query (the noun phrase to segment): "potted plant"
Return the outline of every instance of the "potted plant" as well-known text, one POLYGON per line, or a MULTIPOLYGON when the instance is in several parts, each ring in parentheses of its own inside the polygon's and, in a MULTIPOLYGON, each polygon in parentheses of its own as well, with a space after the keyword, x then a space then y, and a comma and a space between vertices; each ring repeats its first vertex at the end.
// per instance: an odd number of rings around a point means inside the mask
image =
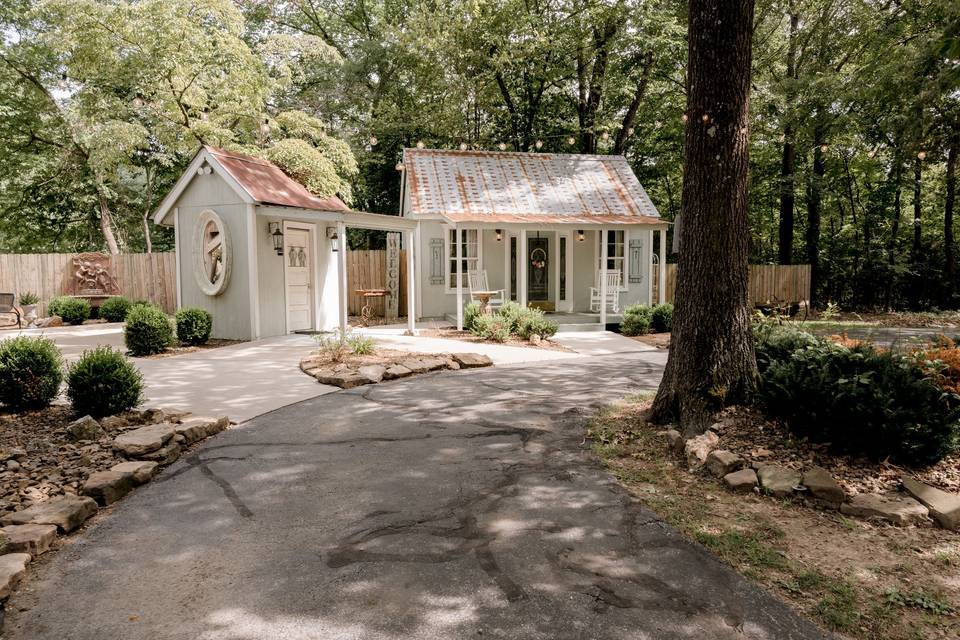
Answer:
POLYGON ((19 299, 19 303, 23 313, 24 318, 28 326, 32 325, 37 320, 37 306, 40 300, 37 294, 30 292, 25 292, 20 294, 19 299))

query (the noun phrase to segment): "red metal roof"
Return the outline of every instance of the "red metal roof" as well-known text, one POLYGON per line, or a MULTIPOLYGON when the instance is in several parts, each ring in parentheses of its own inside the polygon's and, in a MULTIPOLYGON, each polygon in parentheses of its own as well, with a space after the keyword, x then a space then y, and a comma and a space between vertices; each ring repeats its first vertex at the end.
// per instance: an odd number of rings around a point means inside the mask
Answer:
POLYGON ((311 193, 301 184, 287 175, 277 166, 266 160, 243 154, 228 151, 207 145, 205 148, 254 200, 260 203, 325 211, 350 211, 349 207, 336 196, 321 198, 311 193))
POLYGON ((414 217, 438 215, 455 222, 499 222, 573 224, 664 224, 658 212, 623 156, 605 156, 597 155, 404 149, 404 163, 411 213, 414 217))

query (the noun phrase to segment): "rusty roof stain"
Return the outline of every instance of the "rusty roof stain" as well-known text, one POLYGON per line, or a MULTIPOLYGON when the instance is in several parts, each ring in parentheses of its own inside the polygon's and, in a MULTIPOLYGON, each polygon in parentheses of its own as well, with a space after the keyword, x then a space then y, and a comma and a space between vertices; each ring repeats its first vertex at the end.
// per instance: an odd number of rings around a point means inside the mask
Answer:
POLYGON ((455 222, 489 222, 597 224, 665 224, 623 156, 412 149, 404 149, 403 158, 410 202, 409 213, 415 216, 440 216, 455 222))
POLYGON ((258 203, 334 212, 350 210, 348 206, 336 196, 322 198, 313 194, 301 184, 287 175, 278 167, 267 160, 214 147, 208 145, 204 147, 241 186, 258 203))

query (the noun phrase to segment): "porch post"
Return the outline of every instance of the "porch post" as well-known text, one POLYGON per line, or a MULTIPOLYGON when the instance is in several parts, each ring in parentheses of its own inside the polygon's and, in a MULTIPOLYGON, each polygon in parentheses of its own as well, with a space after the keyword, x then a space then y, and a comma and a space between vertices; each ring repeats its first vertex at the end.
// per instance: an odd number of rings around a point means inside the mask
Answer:
POLYGON ((658 288, 658 302, 662 304, 666 301, 666 293, 665 289, 667 262, 666 259, 666 230, 662 228, 659 232, 659 252, 658 273, 659 277, 658 288))
POLYGON ((416 276, 414 253, 414 233, 409 230, 403 232, 403 243, 406 249, 407 292, 406 297, 407 304, 408 330, 411 335, 416 335, 416 304, 415 300, 416 290, 416 276))
POLYGON ((526 307, 528 302, 527 263, 527 231, 524 226, 519 231, 517 256, 518 268, 518 281, 517 285, 518 289, 517 302, 522 307, 526 307))
POLYGON ((462 279, 462 257, 463 243, 461 237, 461 230, 458 226, 454 225, 454 236, 456 247, 456 267, 455 272, 456 276, 457 330, 462 332, 463 328, 463 302, 462 279))
MULTIPOLYGON (((653 305, 653 272, 654 241, 653 230, 648 231, 649 240, 648 244, 651 255, 648 261, 649 263, 649 274, 647 278, 647 299, 649 305, 653 305)), ((662 270, 658 265, 658 273, 662 270)))
POLYGON ((605 227, 601 227, 600 232, 601 255, 600 266, 600 295, 601 299, 600 310, 600 324, 605 327, 607 319, 607 270, 608 250, 607 235, 605 227))
POLYGON ((338 250, 337 260, 338 264, 339 304, 339 324, 341 340, 345 340, 348 323, 348 293, 347 270, 346 254, 347 250, 347 240, 346 227, 344 221, 337 222, 338 250))

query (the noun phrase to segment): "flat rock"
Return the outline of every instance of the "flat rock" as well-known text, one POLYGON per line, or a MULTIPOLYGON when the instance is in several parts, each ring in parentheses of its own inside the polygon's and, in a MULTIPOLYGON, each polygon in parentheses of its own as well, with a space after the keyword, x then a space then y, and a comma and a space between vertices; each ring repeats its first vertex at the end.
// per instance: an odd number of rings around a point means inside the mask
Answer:
POLYGON ((719 438, 715 432, 711 431, 706 431, 705 433, 686 440, 684 447, 684 452, 690 467, 695 469, 701 467, 705 462, 710 452, 718 446, 719 438))
POLYGON ((387 368, 378 364, 371 364, 359 367, 358 372, 361 375, 365 377, 372 383, 379 383, 384 377, 387 368))
POLYGON ((326 370, 321 374, 315 376, 318 382, 335 386, 346 389, 352 388, 370 383, 369 379, 358 372, 349 369, 345 369, 340 371, 334 371, 326 370))
POLYGON ((71 440, 75 442, 82 441, 91 441, 99 439, 104 433, 99 422, 90 416, 86 415, 69 424, 66 429, 68 435, 71 440))
POLYGON ((446 366, 446 360, 442 358, 436 357, 428 357, 420 359, 424 367, 429 371, 444 369, 446 366))
POLYGON ((802 483, 810 492, 813 497, 826 503, 836 508, 845 500, 845 492, 829 472, 819 466, 815 466, 804 472, 802 478, 802 483))
POLYGON ((914 498, 928 508, 930 516, 943 528, 955 531, 960 530, 960 495, 949 493, 928 485, 908 476, 904 475, 901 479, 904 489, 914 498))
POLYGON ((461 368, 475 368, 492 366, 494 361, 488 356, 475 353, 455 353, 451 355, 452 359, 459 364, 461 368))
POLYGON ((11 553, 0 556, 0 600, 4 600, 9 597, 15 587, 26 574, 26 568, 31 559, 30 554, 24 553, 11 553))
POLYGON ((79 526, 97 511, 97 504, 95 500, 89 497, 68 494, 43 503, 37 504, 21 511, 8 514, 0 517, 0 521, 3 525, 24 524, 55 524, 62 532, 70 532, 79 526))
POLYGON ((186 444, 191 444, 209 436, 214 435, 225 429, 229 425, 229 421, 226 416, 213 417, 203 416, 193 416, 183 420, 181 423, 174 425, 175 433, 184 436, 186 444))
POLYGON ((172 440, 159 449, 138 457, 144 460, 156 462, 161 465, 167 465, 172 463, 178 459, 182 451, 182 446, 177 442, 172 440))
POLYGON ((105 417, 100 420, 100 426, 107 431, 116 431, 128 426, 130 423, 126 416, 119 415, 114 416, 109 416, 105 417))
POLYGON ((145 424, 150 424, 166 422, 168 419, 168 414, 164 409, 158 408, 147 408, 141 412, 141 418, 145 424))
POLYGON ((673 429, 669 429, 663 432, 670 450, 678 454, 683 452, 685 441, 682 435, 678 430, 673 429))
POLYGON ((81 488, 81 494, 94 498, 102 507, 114 503, 130 492, 134 488, 133 474, 112 470, 99 471, 90 475, 81 488))
POLYGON ((160 423, 146 426, 118 435, 114 440, 113 447, 129 457, 140 457, 146 454, 158 450, 174 437, 174 425, 167 423, 160 423))
POLYGON ((35 322, 35 326, 39 328, 58 327, 63 326, 63 321, 61 317, 56 315, 48 317, 39 319, 35 322))
POLYGON ((57 527, 51 524, 26 524, 22 525, 11 525, 1 528, 7 540, 5 551, 9 552, 30 554, 34 558, 49 550, 56 537, 57 527))
POLYGON ((728 474, 723 477, 723 481, 730 490, 737 492, 749 492, 758 486, 758 478, 756 472, 751 468, 745 468, 728 474))
POLYGON ((411 371, 411 373, 416 374, 425 373, 429 371, 429 367, 420 360, 415 358, 411 358, 403 361, 400 364, 411 371))
POLYGON ((878 518, 899 525, 923 522, 928 515, 928 508, 913 498, 893 493, 886 494, 858 494, 851 497, 849 501, 841 505, 840 512, 846 515, 867 518, 878 518))
POLYGON ((394 364, 386 369, 383 376, 383 379, 388 380, 396 379, 406 377, 412 374, 412 370, 401 364, 394 364))
POLYGON ((705 462, 705 466, 710 473, 716 477, 721 478, 729 474, 742 468, 745 464, 742 457, 730 451, 719 449, 715 449, 708 454, 705 462))
POLYGON ((785 497, 792 494, 801 481, 801 474, 794 470, 784 467, 776 465, 763 465, 757 472, 760 485, 763 491, 768 494, 777 497, 785 497))
POLYGON ((140 485, 145 483, 152 479, 160 465, 156 462, 152 461, 127 461, 114 466, 109 470, 116 472, 129 475, 135 485, 140 485))

